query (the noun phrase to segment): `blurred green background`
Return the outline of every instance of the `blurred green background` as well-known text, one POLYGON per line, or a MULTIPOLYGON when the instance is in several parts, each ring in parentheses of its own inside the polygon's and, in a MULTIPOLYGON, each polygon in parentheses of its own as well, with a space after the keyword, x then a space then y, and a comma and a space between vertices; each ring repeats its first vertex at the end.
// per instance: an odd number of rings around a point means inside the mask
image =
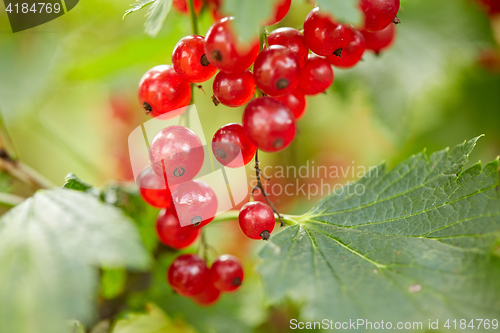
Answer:
MULTIPOLYGON (((313 160, 317 165, 374 166, 385 160, 390 167, 425 148, 430 152, 454 145, 481 134, 486 134, 469 160, 492 161, 500 152, 500 19, 490 18, 473 0, 403 0, 399 16, 403 23, 397 27, 397 40, 393 48, 379 56, 368 53, 356 68, 349 70, 335 70, 335 83, 326 94, 308 98, 308 111, 298 125, 299 133, 292 146, 280 153, 262 156, 262 165, 303 165, 313 160)), ((111 180, 132 180, 127 143, 129 133, 147 119, 137 100, 137 84, 143 73, 154 65, 171 63, 171 54, 176 42, 191 31, 189 18, 172 11, 156 39, 143 33, 145 9, 122 20, 123 13, 129 8, 129 3, 116 0, 85 0, 72 10, 56 20, 29 30, 12 34, 5 10, 0 10, 0 108, 21 160, 57 185, 62 185, 67 174, 72 172, 95 186, 100 186, 111 180)), ((130 308, 140 310, 146 302, 153 301, 175 318, 178 312, 189 324, 202 331, 208 326, 218 331, 244 332, 255 328, 264 332, 280 331, 297 310, 292 304, 270 309, 265 306, 259 279, 251 275, 237 300, 228 296, 216 307, 193 313, 190 301, 181 299, 168 291, 163 275, 171 256, 167 256, 154 278, 158 282, 149 294, 140 294, 130 300, 130 308)), ((233 109, 211 103, 212 90, 210 81, 202 84, 203 90, 195 88, 195 100, 208 142, 219 127, 230 122, 240 122, 243 108, 233 109)), ((320 198, 277 197, 279 209, 287 213, 303 213, 320 198)), ((304 1, 294 0, 289 14, 279 25, 300 29, 307 12, 313 7, 304 1)), ((222 240, 215 226, 209 235, 219 247, 227 249, 235 239, 222 240)), ((203 11, 200 18, 200 32, 204 34, 213 21, 210 12, 203 11)), ((343 177, 329 180, 334 183, 346 183, 343 177)), ((251 246, 233 252, 252 252, 251 246)), ((28 190, 21 187, 15 190, 22 195, 28 190)), ((223 238, 240 237, 235 233, 223 238)))

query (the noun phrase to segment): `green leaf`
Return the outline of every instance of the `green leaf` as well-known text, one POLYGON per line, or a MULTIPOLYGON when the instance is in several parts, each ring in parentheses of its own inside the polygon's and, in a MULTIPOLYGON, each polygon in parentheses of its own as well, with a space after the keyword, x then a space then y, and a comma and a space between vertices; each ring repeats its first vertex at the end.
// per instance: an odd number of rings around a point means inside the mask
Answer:
POLYGON ((99 196, 99 191, 91 186, 91 185, 83 181, 74 174, 73 173, 69 173, 65 178, 65 182, 62 187, 68 189, 76 190, 77 191, 88 192, 95 195, 95 196, 99 196))
POLYGON ((266 19, 272 15, 272 10, 273 6, 278 0, 243 1, 240 0, 225 0, 222 5, 222 12, 234 17, 234 27, 239 38, 243 41, 248 41, 257 35, 262 24, 266 19))
POLYGON ((0 320, 3 332, 23 332, 56 333, 67 332, 66 320, 74 318, 85 323, 95 315, 93 306, 97 291, 98 274, 96 266, 117 267, 128 267, 134 269, 145 269, 148 264, 148 258, 132 222, 116 208, 103 203, 90 194, 66 189, 38 191, 34 196, 9 211, 0 220, 0 305, 0 320))
POLYGON ((101 284, 101 288, 100 295, 105 299, 112 299, 120 295, 123 291, 126 281, 126 271, 120 268, 112 269, 102 268, 101 284))
POLYGON ((172 0, 156 0, 151 6, 148 11, 146 20, 145 25, 145 32, 152 37, 156 37, 160 30, 167 16, 170 11, 172 3, 172 0))
POLYGON ((183 322, 177 320, 173 322, 159 307, 149 302, 146 306, 147 313, 143 314, 129 314, 127 318, 118 320, 113 328, 112 333, 190 333, 195 332, 193 329, 183 322))
POLYGON ((123 16, 123 19, 128 15, 133 12, 137 11, 155 2, 155 0, 138 0, 137 2, 131 5, 131 8, 126 11, 123 16))
POLYGON ((362 16, 360 11, 358 8, 358 0, 317 0, 316 3, 320 8, 322 10, 329 12, 337 19, 342 22, 350 23, 359 26, 362 22, 362 16))
POLYGON ((267 294, 275 302, 289 296, 294 300, 304 302, 303 317, 312 319, 333 318, 338 321, 360 318, 376 321, 423 321, 425 326, 429 319, 450 319, 497 318, 500 308, 500 258, 491 255, 492 248, 500 236, 499 160, 495 160, 482 168, 479 162, 464 171, 464 165, 478 138, 453 148, 436 152, 429 157, 424 153, 416 154, 387 173, 384 165, 374 168, 358 182, 349 185, 325 198, 307 214, 297 218, 298 224, 287 228, 273 237, 260 253, 264 260, 259 269, 266 283, 267 294))

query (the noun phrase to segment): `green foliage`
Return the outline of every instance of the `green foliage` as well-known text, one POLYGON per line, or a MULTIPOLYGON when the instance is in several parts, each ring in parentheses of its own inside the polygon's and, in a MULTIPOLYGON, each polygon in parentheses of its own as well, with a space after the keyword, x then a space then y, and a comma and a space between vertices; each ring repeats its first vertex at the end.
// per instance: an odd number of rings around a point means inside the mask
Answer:
POLYGON ((145 26, 145 32, 152 37, 156 37, 160 30, 171 8, 172 4, 172 0, 156 0, 151 6, 148 11, 145 26))
POLYGON ((500 258, 491 255, 492 248, 500 236, 500 212, 499 163, 498 159, 482 168, 480 162, 464 170, 464 166, 478 138, 452 148, 439 151, 428 157, 423 153, 416 154, 387 173, 384 164, 373 169, 357 183, 351 184, 325 198, 307 214, 299 218, 298 224, 287 228, 272 238, 260 254, 264 261, 259 269, 265 279, 268 296, 275 302, 288 296, 295 300, 304 302, 302 316, 315 319, 334 318, 339 322, 359 317, 374 321, 382 319, 390 321, 425 321, 429 318, 490 318, 494 318, 500 312, 500 258))
POLYGON ((125 285, 126 279, 126 270, 119 268, 113 269, 109 269, 103 268, 102 270, 100 295, 105 299, 112 299, 120 295, 123 291, 125 285))
POLYGON ((11 176, 4 172, 0 172, 0 193, 7 193, 11 192, 12 188, 12 180, 11 176))
POLYGON ((116 208, 101 202, 93 196, 86 193, 65 189, 38 191, 34 196, 11 210, 0 219, 0 298, 0 312, 1 332, 28 332, 53 333, 66 332, 65 319, 74 318, 86 322, 94 316, 94 296, 97 290, 97 266, 116 267, 128 267, 134 269, 145 269, 148 265, 148 257, 130 220, 116 208))
POLYGON ((317 0, 316 3, 321 9, 329 12, 335 16, 340 22, 344 22, 353 24, 359 26, 362 22, 362 16, 360 11, 358 8, 358 0, 317 0))

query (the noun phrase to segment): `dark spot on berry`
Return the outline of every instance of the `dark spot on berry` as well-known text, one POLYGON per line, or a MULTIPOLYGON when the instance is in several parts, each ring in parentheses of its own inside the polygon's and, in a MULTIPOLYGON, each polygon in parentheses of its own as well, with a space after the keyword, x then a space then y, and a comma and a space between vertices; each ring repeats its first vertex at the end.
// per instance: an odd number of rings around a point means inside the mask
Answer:
POLYGON ((395 16, 394 20, 392 22, 395 24, 400 24, 401 22, 401 20, 397 17, 399 16, 395 16))
POLYGON ((280 78, 276 83, 276 88, 280 90, 287 88, 289 86, 289 82, 288 80, 284 78, 280 78))
POLYGON ((243 283, 242 282, 240 277, 235 277, 232 281, 232 285, 235 286, 239 286, 243 283))
POLYGON ((278 149, 282 147, 283 147, 284 141, 284 140, 280 138, 276 140, 275 140, 273 144, 273 147, 278 149))
POLYGON ((264 230, 264 231, 260 233, 260 237, 264 240, 266 241, 270 238, 270 234, 268 230, 264 230))
POLYGON ((212 95, 212 101, 216 107, 217 106, 221 103, 220 102, 215 96, 216 95, 212 95))
POLYGON ((216 152, 216 156, 222 158, 226 158, 226 154, 222 149, 218 148, 216 152))
POLYGON ((198 226, 200 225, 202 221, 202 217, 200 216, 196 216, 191 219, 191 222, 193 226, 198 226))
POLYGON ((206 55, 207 54, 203 54, 201 57, 200 61, 201 65, 205 67, 209 65, 210 65, 210 63, 206 55))
POLYGON ((343 48, 340 48, 336 50, 333 52, 333 56, 334 55, 341 58, 342 57, 341 55, 343 48))
POLYGON ((185 169, 181 167, 177 167, 173 172, 173 175, 176 177, 180 177, 184 175, 185 171, 185 169))
POLYGON ((143 104, 143 108, 144 108, 146 112, 146 116, 147 115, 151 112, 152 112, 152 108, 151 105, 145 102, 143 104))
POLYGON ((222 55, 219 50, 214 50, 213 52, 212 50, 212 55, 213 59, 215 59, 217 61, 221 61, 222 59, 222 55))

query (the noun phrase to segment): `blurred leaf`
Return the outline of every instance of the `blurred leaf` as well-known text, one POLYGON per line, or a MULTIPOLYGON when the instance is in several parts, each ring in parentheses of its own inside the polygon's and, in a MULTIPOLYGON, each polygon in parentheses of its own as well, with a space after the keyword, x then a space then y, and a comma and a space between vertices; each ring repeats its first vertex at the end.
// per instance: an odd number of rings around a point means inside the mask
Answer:
POLYGON ((76 320, 70 320, 68 323, 69 328, 68 332, 73 333, 86 333, 85 327, 78 321, 76 320))
POLYGON ((123 19, 128 15, 133 12, 137 11, 153 3, 156 0, 140 0, 130 6, 132 7, 126 11, 123 16, 123 19))
POLYGON ((363 318, 374 321, 383 319, 394 322, 398 320, 427 322, 428 318, 442 319, 457 318, 494 318, 500 312, 500 258, 491 256, 492 247, 500 237, 500 212, 499 163, 498 158, 482 168, 480 163, 464 170, 464 165, 478 138, 453 148, 436 152, 429 157, 424 153, 416 154, 387 173, 384 165, 373 169, 357 183, 351 184, 325 198, 307 214, 301 217, 298 224, 287 228, 272 238, 260 254, 264 260, 259 269, 265 279, 267 293, 274 302, 287 296, 304 302, 303 317, 315 319, 335 317, 336 321, 347 321, 351 318, 363 318))
POLYGON ((12 179, 10 175, 4 172, 0 172, 0 192, 3 193, 10 193, 12 189, 12 179))
POLYGON ((2 332, 66 333, 65 319, 76 318, 84 323, 94 316, 93 300, 97 289, 97 270, 95 266, 118 267, 126 266, 135 269, 145 269, 148 265, 148 257, 130 220, 114 207, 104 204, 91 195, 66 189, 40 191, 20 205, 12 209, 0 219, 0 302, 0 322, 2 322, 2 332))
POLYGON ((248 41, 257 35, 261 26, 265 20, 271 16, 273 12, 273 6, 278 0, 243 1, 240 0, 224 0, 222 6, 222 12, 234 17, 234 27, 239 38, 243 41, 248 41))
POLYGON ((341 22, 351 23, 352 24, 358 26, 362 23, 362 16, 360 11, 358 7, 358 0, 317 0, 316 3, 321 9, 329 12, 336 18, 341 22))
POLYGON ((145 26, 145 32, 152 37, 156 37, 160 30, 171 8, 172 0, 156 0, 151 6, 148 11, 145 26))
POLYGON ((196 331, 190 327, 185 323, 178 320, 172 321, 159 307, 149 302, 146 306, 146 314, 128 314, 127 318, 118 320, 114 326, 112 333, 192 333, 196 331))
POLYGON ((126 279, 126 270, 119 268, 114 269, 110 269, 102 268, 101 285, 101 290, 100 295, 105 299, 112 299, 120 295, 123 291, 125 285, 126 279))

